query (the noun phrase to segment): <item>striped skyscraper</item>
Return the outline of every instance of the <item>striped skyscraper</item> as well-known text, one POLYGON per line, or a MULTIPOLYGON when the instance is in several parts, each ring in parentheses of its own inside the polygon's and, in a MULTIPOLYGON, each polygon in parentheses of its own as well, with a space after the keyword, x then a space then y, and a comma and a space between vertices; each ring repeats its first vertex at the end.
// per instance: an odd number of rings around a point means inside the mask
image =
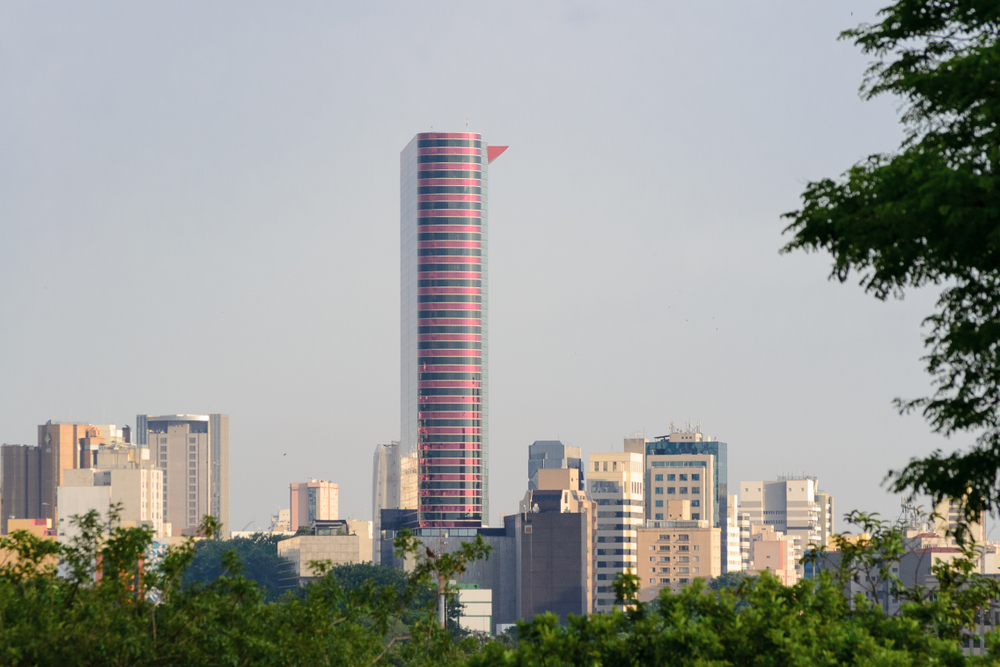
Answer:
POLYGON ((420 133, 401 152, 401 440, 400 445, 401 507, 416 510, 420 527, 476 528, 488 523, 488 411, 487 196, 488 164, 505 150, 505 146, 488 147, 477 133, 420 133))

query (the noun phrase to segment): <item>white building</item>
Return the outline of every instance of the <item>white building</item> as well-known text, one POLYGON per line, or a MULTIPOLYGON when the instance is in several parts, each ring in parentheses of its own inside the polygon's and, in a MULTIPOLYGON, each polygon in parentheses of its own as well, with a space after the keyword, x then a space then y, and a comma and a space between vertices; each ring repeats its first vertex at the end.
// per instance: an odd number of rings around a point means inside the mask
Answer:
POLYGON ((590 453, 587 475, 587 484, 592 500, 597 504, 597 528, 595 535, 594 555, 595 561, 594 603, 596 612, 610 611, 616 603, 613 583, 618 574, 628 571, 638 572, 638 531, 644 524, 644 463, 642 454, 632 452, 590 453))

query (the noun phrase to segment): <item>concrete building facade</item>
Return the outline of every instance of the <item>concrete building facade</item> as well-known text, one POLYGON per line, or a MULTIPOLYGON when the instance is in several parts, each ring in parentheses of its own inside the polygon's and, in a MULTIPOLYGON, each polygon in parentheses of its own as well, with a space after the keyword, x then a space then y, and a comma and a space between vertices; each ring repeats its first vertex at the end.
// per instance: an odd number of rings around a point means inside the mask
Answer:
POLYGON ((278 555, 291 561, 300 584, 308 583, 318 578, 319 574, 310 563, 314 561, 329 561, 332 565, 371 562, 373 543, 372 522, 347 520, 326 521, 320 520, 315 523, 314 535, 298 535, 277 543, 278 555))
POLYGON ((640 579, 639 600, 645 602, 656 599, 661 590, 667 589, 675 593, 697 579, 706 580, 721 575, 721 545, 720 528, 712 527, 707 520, 683 520, 649 521, 639 530, 637 539, 639 558, 637 573, 640 579))
POLYGON ((290 530, 295 531, 304 526, 308 526, 317 520, 329 521, 338 519, 339 505, 339 488, 337 484, 329 481, 310 478, 305 482, 290 484, 290 530))
POLYGON ((58 492, 61 501, 66 503, 56 525, 60 536, 70 535, 74 532, 71 528, 73 516, 86 514, 89 510, 95 510, 105 519, 110 505, 121 504, 120 519, 124 525, 148 525, 153 529, 155 538, 169 537, 165 528, 162 511, 162 471, 148 466, 124 468, 85 468, 65 471, 64 482, 58 492), (100 487, 100 491, 91 491, 89 487, 100 487))
POLYGON ((579 473, 579 485, 578 490, 585 490, 585 475, 580 447, 566 445, 556 439, 555 441, 535 441, 529 446, 528 469, 528 490, 535 490, 540 488, 538 484, 538 471, 544 469, 576 469, 579 473))
POLYGON ((795 560, 800 560, 810 545, 826 545, 833 532, 834 498, 829 494, 819 491, 817 477, 780 476, 776 481, 742 481, 739 486, 741 511, 747 514, 752 525, 772 526, 775 530, 795 540, 795 560))
MULTIPOLYGON (((386 509, 402 509, 401 499, 399 441, 394 441, 389 444, 380 444, 376 446, 373 458, 372 511, 374 535, 379 536, 381 532, 381 510, 386 509)), ((373 563, 380 564, 380 549, 375 549, 373 563)))
POLYGON ((161 415, 137 415, 136 438, 139 447, 147 447, 156 466, 163 471, 163 507, 164 521, 171 524, 175 535, 192 533, 196 531, 204 515, 211 515, 222 523, 223 534, 228 535, 232 528, 229 524, 229 416, 224 414, 196 415, 190 414, 161 415))
POLYGON ((612 584, 619 573, 636 570, 638 561, 637 533, 644 523, 644 484, 643 455, 632 452, 592 453, 589 457, 587 486, 590 498, 596 503, 597 523, 594 546, 595 556, 594 611, 609 611, 617 604, 612 584))

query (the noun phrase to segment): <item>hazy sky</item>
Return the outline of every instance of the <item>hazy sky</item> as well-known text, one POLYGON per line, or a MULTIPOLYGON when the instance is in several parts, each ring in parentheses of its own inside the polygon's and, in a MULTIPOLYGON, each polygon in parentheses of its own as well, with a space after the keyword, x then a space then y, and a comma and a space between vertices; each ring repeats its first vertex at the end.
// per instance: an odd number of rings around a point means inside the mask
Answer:
POLYGON ((898 501, 879 486, 887 470, 938 447, 961 446, 932 435, 919 417, 898 417, 890 400, 925 394, 920 323, 936 296, 929 292, 881 304, 852 284, 830 283, 826 255, 779 256, 783 212, 795 209, 807 180, 836 175, 870 153, 895 149, 900 139, 896 100, 862 103, 856 93, 868 60, 836 34, 872 17, 882 2, 786 2, 482 3, 0 3, 0 442, 36 444, 36 426, 49 419, 135 425, 135 414, 228 412, 231 416, 231 527, 266 526, 270 513, 288 505, 288 484, 312 476, 339 482, 341 517, 370 518, 372 451, 399 434, 399 151, 419 131, 469 129, 510 148, 490 169, 491 519, 514 511, 526 487, 527 447, 533 440, 558 438, 591 452, 617 449, 634 430, 656 437, 689 420, 729 444, 730 483, 805 471, 836 497, 838 514, 856 507, 898 516, 898 501))

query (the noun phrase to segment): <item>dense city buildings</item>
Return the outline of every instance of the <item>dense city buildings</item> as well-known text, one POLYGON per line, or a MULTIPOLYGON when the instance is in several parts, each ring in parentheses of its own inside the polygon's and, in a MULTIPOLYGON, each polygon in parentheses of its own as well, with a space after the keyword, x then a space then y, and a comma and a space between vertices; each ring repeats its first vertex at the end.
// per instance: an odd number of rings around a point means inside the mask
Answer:
POLYGON ((418 133, 401 153, 400 201, 401 293, 401 373, 400 508, 416 510, 416 528, 475 527, 488 523, 488 286, 487 277, 488 197, 488 164, 507 148, 487 145, 477 133, 418 133), (407 492, 415 487, 416 498, 407 492))
POLYGON ((752 525, 772 526, 775 530, 795 540, 795 560, 799 560, 810 545, 827 545, 833 529, 833 497, 819 490, 817 477, 803 477, 780 476, 776 481, 742 481, 739 485, 741 511, 746 513, 752 525))
POLYGON ((594 544, 595 556, 594 611, 610 611, 616 603, 616 596, 612 585, 618 574, 637 569, 637 532, 644 522, 644 484, 643 455, 634 452, 590 453, 588 468, 588 493, 597 506, 597 525, 594 544))
POLYGON ((555 439, 555 441, 535 441, 529 446, 528 469, 528 490, 538 490, 538 471, 544 469, 575 469, 579 471, 579 490, 585 490, 585 474, 583 467, 582 455, 580 447, 568 446, 555 439))
POLYGON ((169 537, 163 520, 162 503, 162 487, 163 471, 148 465, 144 466, 137 461, 136 465, 100 468, 83 468, 65 471, 64 482, 58 489, 58 497, 61 508, 57 526, 60 541, 69 541, 77 532, 71 517, 96 510, 103 518, 111 505, 119 505, 119 518, 124 527, 147 525, 153 530, 154 537, 169 537))
POLYGON ((97 450, 102 446, 129 441, 129 428, 118 429, 113 425, 97 425, 81 423, 65 423, 51 420, 38 426, 38 446, 16 445, 3 445, 0 449, 0 514, 0 533, 6 534, 8 519, 49 519, 55 525, 59 516, 57 488, 63 483, 65 471, 94 465, 97 450))
POLYGON ((222 414, 200 415, 179 414, 161 416, 137 415, 136 438, 138 446, 148 448, 155 465, 163 471, 162 494, 164 521, 171 524, 174 535, 189 534, 196 531, 204 515, 211 515, 222 523, 225 536, 232 528, 229 523, 229 416, 222 414))
MULTIPOLYGON (((669 434, 646 442, 646 457, 673 457, 691 455, 706 455, 712 457, 714 473, 711 516, 703 516, 702 518, 710 521, 714 527, 721 525, 720 516, 725 516, 726 511, 725 504, 729 493, 728 484, 728 445, 701 433, 700 425, 689 426, 685 429, 675 429, 671 422, 669 434)), ((651 471, 653 466, 647 464, 651 471)))
POLYGON ((339 519, 339 489, 337 484, 329 481, 310 478, 306 482, 290 484, 290 530, 295 531, 301 527, 310 525, 317 520, 331 521, 339 519))

